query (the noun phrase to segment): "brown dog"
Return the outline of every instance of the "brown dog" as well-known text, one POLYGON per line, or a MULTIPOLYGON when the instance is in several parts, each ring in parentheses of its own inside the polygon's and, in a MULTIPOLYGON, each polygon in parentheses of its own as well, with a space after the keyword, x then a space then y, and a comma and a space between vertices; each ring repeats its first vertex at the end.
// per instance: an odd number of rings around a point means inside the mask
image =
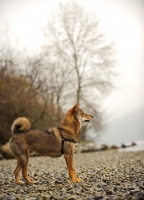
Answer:
POLYGON ((14 121, 11 128, 12 132, 12 138, 10 139, 9 144, 11 150, 17 160, 17 166, 14 172, 16 181, 18 184, 22 184, 20 180, 19 175, 20 170, 22 169, 22 174, 24 178, 28 183, 33 184, 34 182, 30 180, 27 170, 28 170, 29 151, 34 152, 41 155, 53 157, 60 157, 63 153, 65 158, 70 177, 73 182, 79 182, 82 180, 76 176, 76 172, 74 167, 73 156, 75 148, 76 142, 78 138, 82 122, 87 121, 88 123, 92 117, 91 115, 85 114, 83 110, 79 108, 79 104, 77 104, 69 110, 61 122, 60 127, 51 128, 43 131, 37 130, 32 130, 30 123, 28 119, 24 117, 18 118, 14 121))

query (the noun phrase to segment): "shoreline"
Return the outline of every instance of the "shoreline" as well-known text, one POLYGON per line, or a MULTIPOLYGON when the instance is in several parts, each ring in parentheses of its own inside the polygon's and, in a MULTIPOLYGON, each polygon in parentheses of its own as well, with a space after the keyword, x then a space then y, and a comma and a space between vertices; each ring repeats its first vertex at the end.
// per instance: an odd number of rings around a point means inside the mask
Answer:
POLYGON ((89 153, 78 153, 74 155, 75 166, 78 176, 83 179, 83 181, 75 184, 71 182, 68 176, 68 172, 66 166, 65 161, 63 157, 58 158, 40 157, 30 157, 30 159, 28 171, 30 176, 36 183, 32 185, 30 185, 24 182, 22 185, 17 185, 15 181, 13 172, 16 166, 16 159, 6 160, 0 160, 0 191, 0 199, 5 200, 9 199, 14 200, 20 199, 21 200, 30 200, 65 199, 73 200, 78 199, 86 199, 84 200, 93 199, 130 199, 135 200, 140 199, 144 199, 144 152, 119 152, 116 150, 108 150, 108 151, 89 153))

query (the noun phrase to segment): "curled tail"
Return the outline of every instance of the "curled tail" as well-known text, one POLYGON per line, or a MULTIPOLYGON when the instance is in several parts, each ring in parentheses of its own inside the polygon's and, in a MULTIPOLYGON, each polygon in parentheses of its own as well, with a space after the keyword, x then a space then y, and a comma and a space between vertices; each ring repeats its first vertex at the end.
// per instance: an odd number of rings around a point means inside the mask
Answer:
POLYGON ((30 121, 26 118, 24 117, 20 117, 15 120, 14 121, 11 127, 11 131, 12 135, 16 133, 20 133, 28 131, 31 127, 30 121))

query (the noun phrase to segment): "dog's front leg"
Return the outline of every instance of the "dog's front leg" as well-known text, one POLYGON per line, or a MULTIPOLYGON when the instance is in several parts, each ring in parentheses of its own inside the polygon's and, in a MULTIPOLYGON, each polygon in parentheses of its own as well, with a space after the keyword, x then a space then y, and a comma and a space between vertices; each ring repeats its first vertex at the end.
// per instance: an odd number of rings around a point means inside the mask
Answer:
POLYGON ((69 176, 74 183, 82 181, 81 180, 81 179, 77 177, 76 172, 74 166, 73 155, 69 156, 71 155, 64 155, 64 157, 66 161, 67 166, 69 174, 69 176))

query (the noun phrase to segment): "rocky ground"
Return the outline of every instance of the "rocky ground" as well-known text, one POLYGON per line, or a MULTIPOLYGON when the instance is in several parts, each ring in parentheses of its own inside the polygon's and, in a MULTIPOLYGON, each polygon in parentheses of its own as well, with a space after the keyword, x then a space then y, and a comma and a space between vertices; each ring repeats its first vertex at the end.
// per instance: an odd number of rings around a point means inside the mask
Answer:
POLYGON ((90 199, 101 200, 115 199, 119 200, 123 199, 128 200, 144 200, 144 152, 129 152, 119 153, 116 151, 109 151, 90 153, 79 153, 75 154, 75 163, 77 174, 84 180, 80 183, 73 184, 69 179, 64 158, 62 157, 56 159, 47 157, 31 157, 29 165, 29 174, 31 178, 36 182, 32 186, 24 182, 22 185, 17 185, 14 179, 13 172, 17 162, 13 159, 9 160, 0 160, 0 200, 14 200, 18 199, 23 200, 46 200, 50 199, 67 200, 78 200, 82 199, 86 200, 90 199))

